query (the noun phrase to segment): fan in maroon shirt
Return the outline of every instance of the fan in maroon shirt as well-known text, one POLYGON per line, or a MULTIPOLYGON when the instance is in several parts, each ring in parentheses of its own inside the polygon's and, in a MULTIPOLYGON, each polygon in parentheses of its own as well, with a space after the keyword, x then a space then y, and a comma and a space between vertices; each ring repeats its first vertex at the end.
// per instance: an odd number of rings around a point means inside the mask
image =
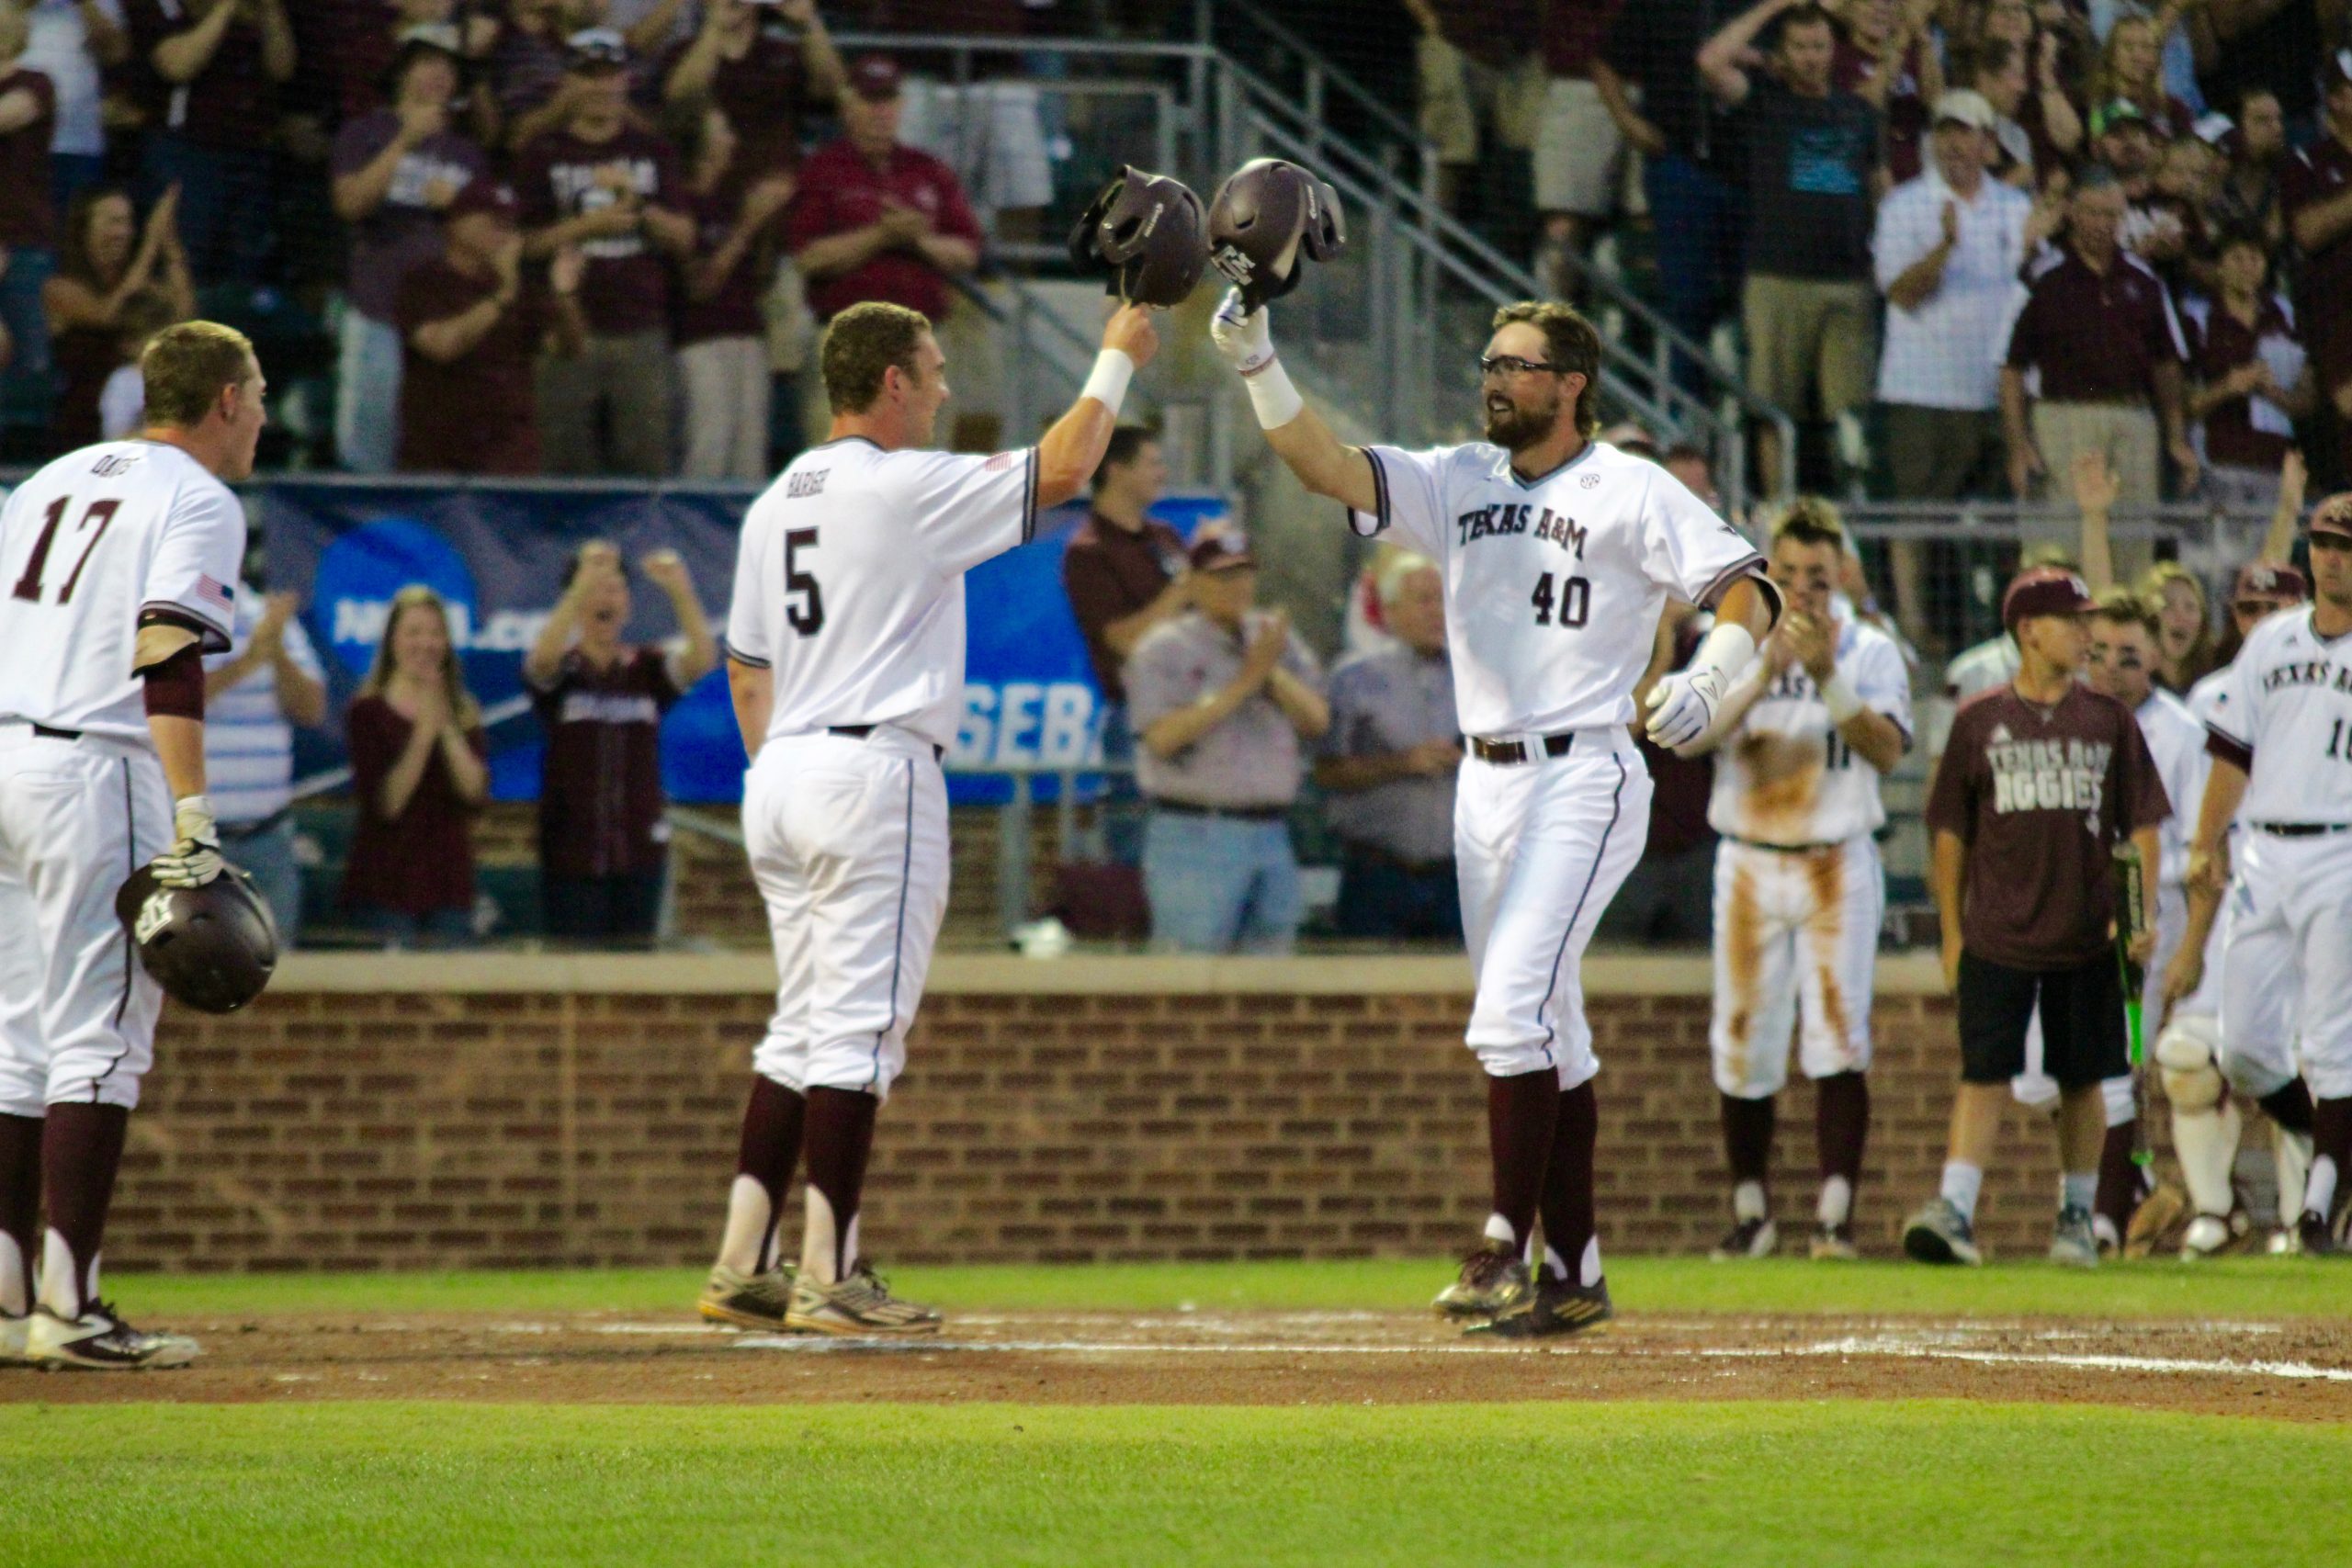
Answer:
POLYGON ((813 153, 801 169, 800 188, 786 216, 787 245, 809 284, 809 304, 825 320, 855 303, 877 301, 899 304, 938 321, 952 301, 948 278, 970 273, 978 264, 984 235, 956 176, 944 163, 898 141, 901 105, 899 69, 886 56, 866 56, 856 62, 839 105, 847 135, 813 153))
POLYGON ((846 71, 812 0, 710 0, 696 35, 673 51, 664 66, 663 96, 673 109, 684 110, 705 103, 720 110, 742 140, 736 160, 740 182, 794 170, 800 162, 800 118, 808 106, 834 102, 846 79, 846 71))
POLYGON ((541 338, 549 333, 575 347, 584 333, 575 300, 582 266, 576 252, 560 253, 548 269, 548 288, 542 297, 526 289, 522 280, 518 205, 510 189, 485 177, 470 182, 445 211, 446 249, 406 271, 398 288, 394 315, 403 344, 399 467, 403 471, 528 477, 541 468, 534 393, 534 367, 541 338))
POLYGON ((2192 318, 2190 369, 2197 387, 2190 399, 2190 412, 2203 421, 2207 499, 2226 503, 2268 506, 2277 501, 2279 464, 2294 445, 2292 422, 2311 413, 2317 400, 2293 320, 2285 304, 2267 291, 2268 249, 2259 235, 2238 232, 2224 239, 2219 254, 2220 291, 2202 314, 2192 318))
POLYGON ((2333 405, 2340 442, 2338 461, 2346 474, 2352 474, 2352 49, 2333 53, 2324 64, 2324 134, 2311 146, 2290 154, 2280 171, 2280 200, 2291 237, 2303 256, 2300 297, 2320 395, 2333 405))
POLYGON ((122 0, 147 121, 144 180, 149 189, 176 183, 183 188, 179 229, 198 281, 254 280, 266 256, 275 206, 270 148, 278 125, 281 89, 295 74, 299 56, 285 1, 122 0))
POLYGON ((642 572, 666 593, 683 637, 678 646, 630 645, 621 641, 633 604, 619 551, 608 542, 594 541, 575 553, 561 597, 524 661, 524 675, 548 736, 539 807, 539 841, 545 930, 552 937, 608 943, 650 942, 656 929, 666 854, 659 749, 660 718, 678 698, 717 666, 718 650, 686 568, 674 551, 658 550, 639 562, 642 572))

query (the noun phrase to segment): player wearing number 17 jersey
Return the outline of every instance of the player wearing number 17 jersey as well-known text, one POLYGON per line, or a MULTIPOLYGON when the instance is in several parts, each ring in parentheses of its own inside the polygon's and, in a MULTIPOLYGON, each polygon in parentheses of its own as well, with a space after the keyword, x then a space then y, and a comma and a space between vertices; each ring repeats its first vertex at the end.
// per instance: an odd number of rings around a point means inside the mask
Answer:
POLYGON ((800 455, 747 513, 725 637, 734 705, 748 757, 742 821, 752 868, 768 910, 780 978, 776 1009, 753 1058, 754 1077, 719 1255, 698 1306, 705 1317, 752 1326, 861 1336, 933 1333, 938 1314, 892 1296, 858 1258, 858 1205, 877 1111, 898 1075, 947 898, 947 796, 939 761, 964 712, 965 571, 1034 538, 1039 512, 1077 495, 1104 455, 1130 376, 1158 346, 1148 308, 1128 306, 1111 318, 1099 360, 1080 397, 1034 448, 984 457, 925 451, 948 393, 944 359, 924 317, 895 305, 864 303, 833 318, 820 355, 833 417, 830 438, 800 455), (776 1260, 779 1209, 806 1142, 806 1221, 797 1274, 776 1260))
MULTIPOLYGON (((2251 631, 2226 680, 2225 701, 2207 723, 2213 766, 2204 792, 2190 858, 2191 939, 2203 935, 2227 861, 2223 839, 2233 819, 2242 824, 2258 875, 2240 866, 2225 929, 2220 1026, 2224 1071, 2233 1084, 2256 1097, 2284 1086, 2292 1075, 2275 999, 2286 974, 2301 983, 2294 1023, 2300 1033, 2303 1073, 2312 1098, 2312 1155, 2296 1234, 2304 1252, 2340 1253, 2335 1216, 2352 1181, 2352 491, 2323 501, 2308 525, 2314 602, 2307 608, 2276 613, 2251 631)), ((2184 963, 2177 992, 2193 991, 2195 976, 2184 963)), ((2292 1195, 2280 1194, 2282 1216, 2292 1195)))
POLYGON ((96 1294, 100 1242, 129 1119, 152 1056, 162 991, 137 961, 115 907, 118 890, 143 864, 165 886, 201 886, 223 868, 205 789, 202 655, 228 650, 245 532, 242 505, 223 482, 248 477, 264 416, 265 382, 243 335, 209 322, 187 322, 159 333, 141 355, 149 426, 143 437, 83 448, 40 469, 0 509, 0 1357, 103 1371, 182 1365, 197 1352, 192 1340, 131 1329, 96 1294), (37 1302, 30 1288, 35 1257, 41 1258, 37 1302))
POLYGON ((1603 1322, 1611 1313, 1593 1227, 1594 1059, 1578 974, 1582 953, 1607 904, 1642 852, 1652 787, 1627 730, 1659 615, 1668 596, 1715 608, 1718 624, 1687 668, 1655 691, 1649 734, 1668 747, 1696 739, 1775 619, 1779 599, 1753 547, 1660 467, 1591 439, 1600 345, 1591 325, 1564 305, 1526 303, 1499 310, 1479 368, 1487 441, 1418 452, 1343 446, 1300 400, 1274 355, 1265 308, 1245 313, 1237 294, 1218 312, 1214 341, 1243 376, 1268 442, 1310 491, 1344 502, 1360 534, 1387 534, 1437 562, 1444 580, 1447 629, 1465 750, 1453 825, 1461 905, 1477 988, 1466 1040, 1487 1073, 1493 1206, 1481 1241, 1435 1304, 1477 1330, 1513 1336, 1573 1332, 1603 1322), (1540 1286, 1528 1270, 1539 1212, 1543 1228, 1540 1286))

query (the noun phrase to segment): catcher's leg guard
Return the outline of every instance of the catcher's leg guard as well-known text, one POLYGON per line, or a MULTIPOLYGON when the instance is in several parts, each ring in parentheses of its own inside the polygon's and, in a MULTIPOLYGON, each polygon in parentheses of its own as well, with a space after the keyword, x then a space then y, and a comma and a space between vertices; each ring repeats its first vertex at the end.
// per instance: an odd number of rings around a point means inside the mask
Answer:
POLYGON ((2154 1048, 2167 1099, 2172 1108, 2175 1146, 2188 1190, 2198 1214, 2227 1218, 2234 1205, 2231 1176, 2242 1132, 2243 1119, 2216 1064, 2214 1020, 2192 1017, 2174 1021, 2161 1034, 2154 1048))

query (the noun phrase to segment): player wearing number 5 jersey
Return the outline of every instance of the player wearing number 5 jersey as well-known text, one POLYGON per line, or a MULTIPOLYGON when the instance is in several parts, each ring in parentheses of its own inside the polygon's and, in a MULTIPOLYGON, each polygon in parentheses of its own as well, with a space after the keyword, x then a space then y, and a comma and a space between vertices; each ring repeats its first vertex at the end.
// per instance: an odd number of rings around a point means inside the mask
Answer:
POLYGON ((1713 1254, 1726 1260, 1770 1256, 1778 1241, 1767 1187, 1777 1095, 1787 1080, 1792 1027, 1802 1038, 1802 1066, 1816 1090, 1816 1141, 1823 1180, 1809 1254, 1818 1259, 1857 1257, 1851 1217, 1869 1118, 1870 1014, 1885 882, 1873 834, 1886 820, 1879 783, 1907 750, 1911 734, 1909 675, 1900 649, 1882 631, 1832 613, 1847 536, 1833 507, 1805 497, 1773 526, 1770 571, 1789 609, 1749 672, 1733 689, 1702 746, 1720 746, 1709 820, 1719 835, 1714 889, 1714 1015, 1710 1035, 1733 1190, 1734 1225, 1713 1254))
POLYGON ((1590 324, 1564 305, 1526 303, 1499 310, 1479 368, 1487 441, 1426 451, 1343 446, 1301 400, 1274 355, 1265 308, 1246 313, 1237 294, 1217 313, 1216 344, 1242 374, 1268 442, 1309 490, 1344 502, 1360 534, 1389 534, 1440 565, 1459 716, 1468 741, 1455 806, 1456 876, 1477 989, 1466 1041, 1487 1072, 1493 1203, 1483 1240, 1435 1304, 1444 1314, 1506 1336, 1573 1332, 1604 1321, 1611 1313, 1593 1225, 1594 1059, 1578 976, 1582 953, 1607 904, 1642 852, 1652 790, 1627 728, 1660 612, 1668 596, 1714 607, 1718 623, 1686 671, 1666 678, 1654 694, 1650 736, 1668 747, 1698 738, 1778 614, 1758 552, 1663 468, 1592 439, 1600 344, 1590 324), (1544 1234, 1540 1286, 1528 1270, 1539 1211, 1544 1234))
POLYGON ((133 1330, 96 1296, 99 1248, 128 1120, 151 1059, 162 992, 138 962, 115 907, 118 890, 143 864, 166 886, 201 886, 223 869, 205 788, 203 655, 229 649, 245 532, 243 506, 223 482, 248 477, 264 416, 265 381, 244 336, 200 321, 159 333, 141 355, 149 427, 142 437, 83 448, 40 469, 0 509, 0 1356, 97 1370, 182 1365, 197 1351, 189 1339, 133 1330))
POLYGON ((1034 448, 970 457, 926 450, 947 390, 945 361, 924 317, 900 307, 869 302, 835 316, 821 347, 821 371, 834 416, 829 440, 800 455, 752 507, 743 527, 726 639, 731 691, 747 755, 743 829, 753 873, 767 908, 779 971, 778 1005, 760 1046, 719 1256, 698 1307, 706 1317, 749 1325, 860 1336, 933 1333, 938 1314, 891 1296, 858 1257, 859 1201, 876 1112, 899 1073, 946 901, 949 865, 946 794, 939 761, 963 716, 966 570, 1034 538, 1040 512, 1078 495, 1104 454, 1129 378, 1158 347, 1148 308, 1125 307, 1110 320, 1096 367, 1079 400, 1034 448), (780 1206, 805 1143, 808 1175, 805 1229, 797 1275, 775 1258, 780 1206))
MULTIPOLYGON (((2222 703, 2207 723, 2213 764, 2201 801, 2190 861, 2190 944, 2201 941, 2226 874, 2225 836, 2233 819, 2241 824, 2259 876, 2241 865, 2225 929, 2220 1024, 2223 1070, 2233 1085, 2257 1098, 2285 1087, 2292 1075, 2276 998, 2288 973, 2301 985, 2294 1021, 2313 1106, 2312 1158, 2296 1233, 2302 1251, 2342 1252, 2334 1217, 2352 1186, 2352 491, 2322 502, 2309 522, 2313 601, 2310 608, 2276 613, 2253 629, 2226 677, 2222 703)), ((2177 995, 2194 992, 2199 976, 2185 959, 2170 987, 2177 995)))

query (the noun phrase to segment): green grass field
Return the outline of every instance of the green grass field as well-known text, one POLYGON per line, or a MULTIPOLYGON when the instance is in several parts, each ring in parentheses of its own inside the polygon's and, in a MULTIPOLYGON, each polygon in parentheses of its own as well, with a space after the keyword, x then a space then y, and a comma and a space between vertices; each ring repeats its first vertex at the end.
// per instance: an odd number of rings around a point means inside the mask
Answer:
MULTIPOLYGON (((1976 1270, 1935 1269, 1889 1261, 1828 1267, 1786 1258, 1730 1267, 1696 1258, 1611 1258, 1609 1280, 1621 1307, 1646 1313, 1839 1314, 2132 1318, 2344 1317, 2352 1314, 2352 1269, 2295 1258, 2240 1258, 2191 1267, 2166 1260, 2109 1265, 2091 1273, 2030 1262, 1976 1270)), ((888 1270, 894 1289, 950 1310, 1419 1310, 1453 1272, 1450 1262, 1384 1259, 1327 1262, 919 1268, 888 1270)), ((675 1312, 690 1303, 704 1277, 698 1270, 623 1270, 447 1274, 108 1276, 109 1289, 141 1318, 294 1311, 675 1312)))
MULTIPOLYGON (((0 1404, 0 1564, 1953 1564, 2341 1566, 2352 1554, 2352 1427, 2071 1405, 1849 1399, 1799 1402, 1322 1405, 529 1405, 418 1403, 0 1404)), ((2086 1275, 2029 1265, 1964 1275, 1885 1265, 1715 1267, 1691 1260, 1618 1260, 1611 1276, 1622 1307, 1642 1313, 2275 1319, 2346 1316, 2352 1273, 2295 1260, 2248 1259, 2188 1274, 2170 1265, 2126 1266, 2086 1275)), ((1272 1310, 1417 1308, 1444 1272, 1442 1264, 1370 1263, 904 1270, 906 1292, 957 1309, 1272 1310)), ((687 1270, 333 1278, 116 1278, 112 1290, 140 1320, 358 1312, 679 1314, 699 1280, 687 1270)))

